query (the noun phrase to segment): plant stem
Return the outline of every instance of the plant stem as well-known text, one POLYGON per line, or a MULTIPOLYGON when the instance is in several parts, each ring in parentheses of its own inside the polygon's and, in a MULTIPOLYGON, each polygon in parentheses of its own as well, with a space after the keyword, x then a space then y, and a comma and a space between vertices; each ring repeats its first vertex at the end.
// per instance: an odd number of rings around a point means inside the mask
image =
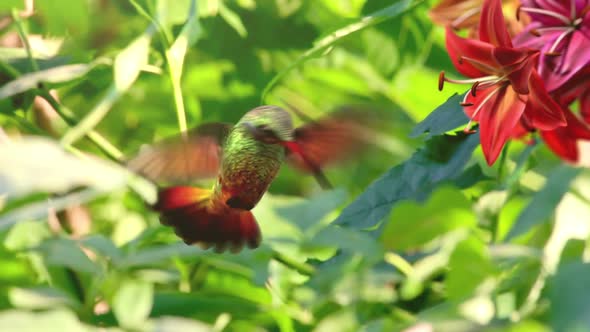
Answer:
POLYGON ((301 263, 294 260, 274 250, 273 250, 272 254, 272 258, 286 266, 304 275, 309 276, 313 275, 315 271, 314 267, 306 263, 301 263))
MULTIPOLYGON (((124 154, 99 133, 94 130, 90 130, 86 135, 89 140, 93 143, 109 158, 117 162, 121 162, 124 158, 124 154)), ((63 106, 45 89, 41 89, 36 93, 50 103, 50 104, 65 122, 70 126, 74 126, 77 124, 77 120, 73 116, 71 111, 63 106)))

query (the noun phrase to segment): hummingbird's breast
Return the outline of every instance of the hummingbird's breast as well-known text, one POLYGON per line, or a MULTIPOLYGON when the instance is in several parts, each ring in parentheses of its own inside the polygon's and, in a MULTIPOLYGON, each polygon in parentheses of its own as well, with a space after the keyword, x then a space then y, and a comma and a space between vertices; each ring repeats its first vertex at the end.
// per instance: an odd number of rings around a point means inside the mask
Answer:
POLYGON ((224 151, 221 166, 221 171, 214 189, 216 195, 229 207, 250 210, 258 203, 274 179, 284 158, 284 148, 276 144, 267 144, 254 140, 241 130, 234 130, 229 136, 224 147, 224 151))

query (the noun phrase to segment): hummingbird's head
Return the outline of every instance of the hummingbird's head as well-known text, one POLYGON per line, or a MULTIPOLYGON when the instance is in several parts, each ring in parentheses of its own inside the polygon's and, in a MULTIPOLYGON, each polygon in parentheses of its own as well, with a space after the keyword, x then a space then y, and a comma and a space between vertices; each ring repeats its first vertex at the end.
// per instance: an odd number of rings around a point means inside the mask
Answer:
POLYGON ((289 113, 283 109, 277 106, 266 105, 258 107, 250 111, 244 116, 240 122, 255 139, 268 144, 277 144, 279 143, 293 140, 293 133, 294 129, 291 117, 289 113))

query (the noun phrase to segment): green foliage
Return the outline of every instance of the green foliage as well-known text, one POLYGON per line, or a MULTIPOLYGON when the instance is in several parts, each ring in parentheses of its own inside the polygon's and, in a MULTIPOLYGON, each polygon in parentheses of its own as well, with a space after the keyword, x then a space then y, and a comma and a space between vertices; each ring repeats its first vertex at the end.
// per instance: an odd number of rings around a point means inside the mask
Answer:
POLYGON ((463 95, 437 91, 438 71, 454 72, 445 50, 443 31, 431 25, 426 1, 236 0, 132 0, 128 1, 34 0, 34 12, 25 12, 25 0, 0 0, 0 331, 345 331, 586 331, 589 325, 587 292, 590 225, 590 176, 585 168, 561 165, 539 144, 511 143, 494 167, 487 167, 478 148, 479 135, 456 131, 469 122, 459 104, 463 95), (157 185, 128 172, 122 165, 145 144, 149 144, 209 121, 233 122, 261 102, 298 108, 313 119, 345 105, 373 109, 378 115, 377 144, 348 163, 324 170, 337 189, 323 192, 311 177, 285 167, 254 211, 264 236, 259 249, 219 254, 182 243, 169 228, 162 226, 149 206, 155 202, 157 185))

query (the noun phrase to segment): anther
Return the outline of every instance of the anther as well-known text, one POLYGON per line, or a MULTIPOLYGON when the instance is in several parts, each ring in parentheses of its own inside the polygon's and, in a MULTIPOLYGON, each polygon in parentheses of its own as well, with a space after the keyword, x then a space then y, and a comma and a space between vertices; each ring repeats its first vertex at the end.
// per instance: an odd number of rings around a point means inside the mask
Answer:
POLYGON ((460 56, 457 61, 458 63, 458 64, 462 65, 463 63, 463 58, 464 57, 460 56))
POLYGON ((478 81, 479 82, 475 82, 472 87, 470 91, 472 96, 475 97, 476 97, 476 92, 478 85, 479 87, 480 82, 478 81))
POLYGON ((522 5, 519 5, 516 10, 515 17, 516 15, 516 20, 519 21, 520 21, 520 17, 521 9, 522 5))
POLYGON ((541 35, 541 34, 538 30, 534 29, 530 29, 532 30, 529 30, 529 33, 534 36, 536 37, 540 37, 541 35))
POLYGON ((474 105, 473 103, 467 102, 462 102, 461 101, 460 106, 465 107, 469 107, 474 105))
POLYGON ((438 90, 441 91, 443 90, 445 78, 445 72, 443 71, 441 71, 439 75, 438 82, 438 90))
POLYGON ((561 52, 552 51, 554 52, 549 52, 543 53, 547 56, 551 56, 551 57, 563 55, 562 54, 561 52))
POLYGON ((585 7, 584 7, 580 13, 579 12, 579 17, 582 18, 590 11, 590 5, 589 5, 585 7))
POLYGON ((466 134, 472 134, 476 132, 476 130, 471 129, 471 121, 469 125, 469 127, 464 128, 463 131, 466 134))

